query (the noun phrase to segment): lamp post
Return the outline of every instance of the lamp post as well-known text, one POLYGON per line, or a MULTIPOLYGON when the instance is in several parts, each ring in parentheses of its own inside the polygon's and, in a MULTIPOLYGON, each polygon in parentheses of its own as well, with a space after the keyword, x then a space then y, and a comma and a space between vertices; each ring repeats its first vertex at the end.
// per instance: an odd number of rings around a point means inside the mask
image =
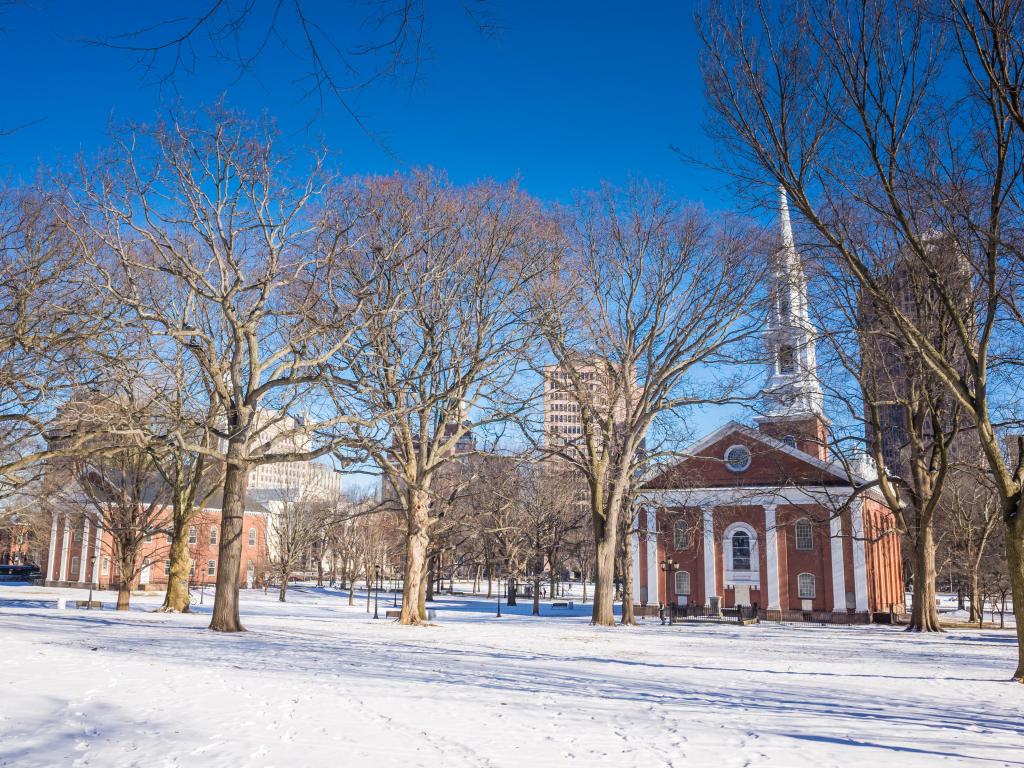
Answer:
POLYGON ((501 586, 502 578, 499 573, 498 579, 497 600, 497 616, 499 619, 502 615, 501 610, 501 602, 502 598, 501 591, 501 586))
POLYGON ((393 599, 393 607, 397 607, 398 583, 398 574, 397 569, 394 573, 393 599))
POLYGON ((670 594, 670 584, 672 576, 677 564, 670 555, 660 562, 660 567, 665 573, 666 600, 669 610, 669 623, 671 626, 674 622, 674 613, 675 605, 669 602, 670 594))
POLYGON ((375 583, 374 606, 374 612, 373 619, 379 619, 378 611, 379 595, 382 569, 380 565, 374 565, 375 573, 375 583))

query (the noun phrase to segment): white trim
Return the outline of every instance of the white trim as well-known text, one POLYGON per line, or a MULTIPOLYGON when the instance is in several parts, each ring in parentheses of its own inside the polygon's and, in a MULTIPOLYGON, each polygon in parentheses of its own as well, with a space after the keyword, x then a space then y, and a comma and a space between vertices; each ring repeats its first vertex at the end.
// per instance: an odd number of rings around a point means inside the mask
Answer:
POLYGON ((634 603, 640 603, 641 592, 640 567, 639 517, 642 511, 638 509, 634 516, 633 525, 633 531, 630 537, 630 544, 632 556, 633 586, 634 594, 631 596, 634 603))
POLYGON ((644 478, 645 483, 678 466, 691 458, 695 458, 703 451, 720 441, 732 432, 737 432, 748 438, 758 441, 816 468, 823 470, 848 483, 852 480, 857 484, 864 484, 870 479, 859 475, 851 476, 840 463, 824 461, 795 447, 788 446, 782 441, 734 420, 731 420, 721 427, 692 444, 683 451, 684 455, 679 462, 669 467, 661 466, 654 469, 648 477, 644 478))
POLYGON ((710 597, 719 595, 716 575, 715 560, 715 542, 713 526, 713 508, 707 507, 702 509, 704 538, 704 582, 705 602, 710 605, 710 597))
POLYGON ((648 604, 659 604, 663 602, 660 596, 660 584, 658 576, 657 549, 657 513, 655 509, 647 509, 647 570, 648 604))
POLYGON ((833 514, 830 519, 831 568, 832 576, 833 598, 833 611, 839 612, 847 610, 846 597, 845 574, 842 528, 842 522, 840 514, 833 514))
POLYGON ((60 570, 58 581, 66 582, 68 578, 68 559, 69 551, 70 529, 68 515, 65 513, 63 521, 62 549, 61 553, 60 570))
POLYGON ((79 576, 79 583, 86 583, 86 572, 88 568, 88 557, 89 535, 90 525, 88 517, 85 517, 83 521, 83 527, 82 544, 79 557, 80 557, 79 576))
POLYGON ((101 546, 102 540, 102 530, 97 523, 95 535, 93 562, 93 576, 92 580, 93 584, 99 584, 99 576, 100 562, 102 558, 101 546))
POLYGON ((52 514, 50 542, 48 553, 47 571, 49 579, 56 581, 58 574, 55 567, 57 563, 56 552, 57 528, 58 524, 57 519, 57 514, 52 514))
POLYGON ((742 486, 669 489, 655 489, 643 491, 640 497, 645 502, 666 507, 740 506, 795 505, 818 505, 829 511, 839 509, 847 504, 856 489, 846 486, 767 487, 761 486, 742 486))
POLYGON ((816 576, 810 572, 801 572, 797 574, 798 597, 801 600, 814 600, 817 596, 817 591, 816 576), (803 594, 800 583, 801 577, 805 577, 803 576, 810 577, 813 594, 809 595, 803 594))
POLYGON ((855 600, 856 612, 868 612, 868 594, 866 570, 866 554, 865 549, 867 545, 864 534, 862 510, 862 503, 859 499, 851 503, 851 530, 852 536, 855 600))
POLYGON ((724 565, 724 584, 726 588, 738 585, 744 585, 760 589, 760 565, 758 536, 756 530, 746 522, 734 522, 726 528, 722 538, 724 565), (736 570, 733 565, 732 538, 738 532, 743 532, 749 537, 750 547, 750 570, 736 570))
POLYGON ((767 591, 768 609, 777 610, 781 609, 780 600, 780 589, 778 555, 778 534, 776 524, 776 510, 774 506, 769 505, 764 507, 765 517, 765 528, 766 532, 765 541, 767 572, 767 591))

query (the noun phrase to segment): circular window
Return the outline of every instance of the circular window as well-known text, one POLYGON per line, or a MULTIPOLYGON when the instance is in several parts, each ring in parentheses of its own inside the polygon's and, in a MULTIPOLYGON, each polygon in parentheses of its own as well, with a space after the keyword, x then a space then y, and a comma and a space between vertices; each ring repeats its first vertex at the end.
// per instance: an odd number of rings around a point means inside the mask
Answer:
POLYGON ((731 471, 737 472, 741 472, 747 469, 751 463, 751 455, 746 446, 740 445, 735 445, 726 450, 724 458, 727 466, 731 471))

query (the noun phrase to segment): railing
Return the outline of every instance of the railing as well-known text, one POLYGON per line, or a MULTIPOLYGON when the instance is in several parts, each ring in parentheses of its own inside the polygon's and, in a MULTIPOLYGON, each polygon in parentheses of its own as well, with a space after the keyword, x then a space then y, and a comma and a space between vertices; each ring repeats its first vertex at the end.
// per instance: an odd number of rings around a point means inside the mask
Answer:
POLYGON ((683 623, 689 621, 723 623, 812 623, 822 625, 843 626, 870 624, 871 618, 867 613, 790 610, 767 610, 754 606, 739 606, 728 608, 720 608, 695 604, 693 605, 669 605, 659 609, 657 616, 665 623, 683 623))

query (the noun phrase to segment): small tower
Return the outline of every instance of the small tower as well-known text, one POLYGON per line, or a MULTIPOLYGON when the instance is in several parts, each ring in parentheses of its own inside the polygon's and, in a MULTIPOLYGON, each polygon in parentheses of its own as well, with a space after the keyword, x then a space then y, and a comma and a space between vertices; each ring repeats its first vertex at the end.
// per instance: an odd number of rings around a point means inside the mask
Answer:
POLYGON ((825 448, 828 422, 823 413, 821 386, 817 378, 814 333, 809 316, 807 283, 800 256, 796 249, 785 190, 779 187, 779 205, 781 245, 774 260, 770 289, 771 302, 765 338, 769 369, 767 378, 762 390, 763 415, 756 419, 761 431, 822 459, 828 458, 825 448))

